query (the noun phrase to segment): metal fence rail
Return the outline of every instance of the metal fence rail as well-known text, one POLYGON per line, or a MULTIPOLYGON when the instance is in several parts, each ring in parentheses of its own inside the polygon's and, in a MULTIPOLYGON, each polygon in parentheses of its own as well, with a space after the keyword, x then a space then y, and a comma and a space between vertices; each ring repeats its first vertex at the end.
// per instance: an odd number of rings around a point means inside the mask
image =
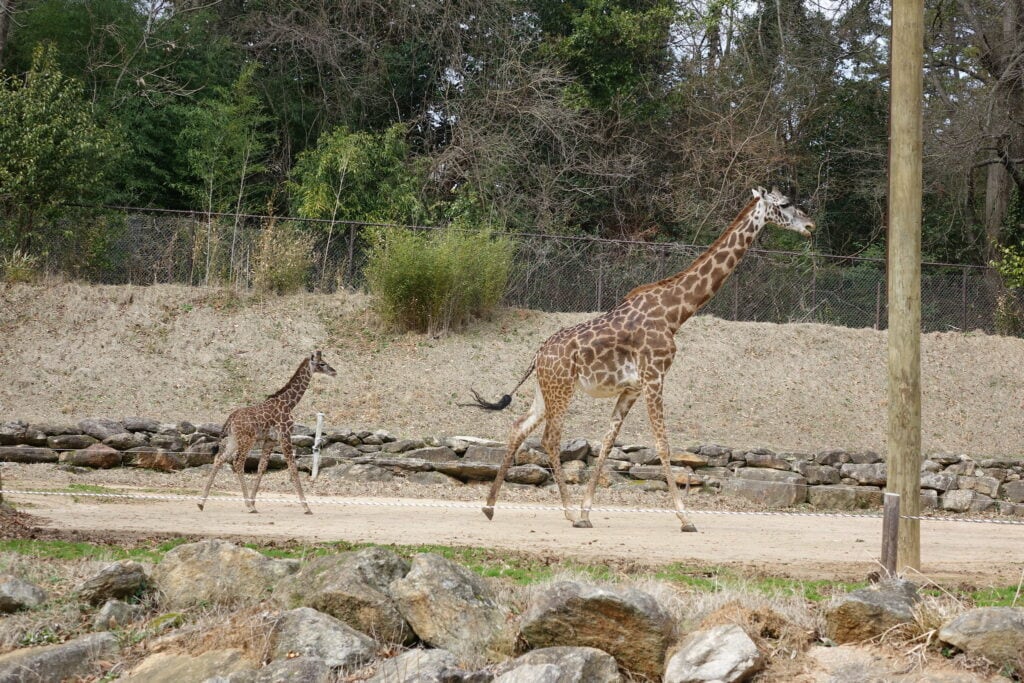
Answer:
MULTIPOLYGON (((284 247, 268 240, 302 239, 304 284, 309 290, 327 292, 363 286, 367 258, 366 223, 314 221, 234 214, 213 215, 125 208, 108 216, 102 230, 59 229, 41 257, 41 268, 99 284, 227 284, 251 288, 270 257, 284 247)), ((771 322, 815 322, 853 327, 885 328, 887 318, 885 260, 837 257, 807 252, 782 252, 751 249, 732 277, 702 311, 729 320, 771 322)), ((685 268, 706 247, 520 233, 515 235, 516 253, 505 297, 506 305, 549 311, 605 311, 636 285, 656 280, 685 268)), ((997 302, 990 268, 953 264, 922 265, 922 330, 927 331, 974 330, 996 331, 997 302)), ((432 229, 424 226, 409 226, 405 229, 432 229)))

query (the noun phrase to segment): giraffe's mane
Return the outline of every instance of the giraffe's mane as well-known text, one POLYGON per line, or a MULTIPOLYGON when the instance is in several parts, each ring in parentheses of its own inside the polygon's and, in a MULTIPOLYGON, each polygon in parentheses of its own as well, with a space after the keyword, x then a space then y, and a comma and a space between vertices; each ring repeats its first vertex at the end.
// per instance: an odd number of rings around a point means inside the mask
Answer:
POLYGON ((655 282, 641 285, 633 289, 623 299, 628 300, 635 296, 661 287, 700 267, 728 237, 746 218, 753 210, 759 198, 754 197, 741 211, 727 228, 689 267, 682 271, 655 282))
POLYGON ((277 397, 281 395, 291 386, 293 382, 303 370, 303 365, 309 361, 305 360, 298 367, 286 384, 274 393, 268 395, 266 398, 269 399, 277 397))

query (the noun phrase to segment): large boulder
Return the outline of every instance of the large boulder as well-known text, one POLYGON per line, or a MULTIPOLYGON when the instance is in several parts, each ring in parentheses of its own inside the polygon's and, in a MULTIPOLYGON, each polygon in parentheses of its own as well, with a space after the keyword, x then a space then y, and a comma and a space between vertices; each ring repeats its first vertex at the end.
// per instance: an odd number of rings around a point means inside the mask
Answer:
POLYGON ((448 683, 462 680, 465 673, 458 665, 458 660, 452 653, 442 649, 417 649, 407 650, 397 656, 383 661, 366 683, 448 683))
POLYGON ((268 596, 278 581, 297 570, 295 563, 270 559, 254 550, 240 547, 226 541, 215 539, 178 546, 168 552, 152 572, 153 585, 162 593, 162 605, 171 610, 204 603, 229 605, 256 602, 268 596))
POLYGON ((37 607, 46 601, 48 596, 44 590, 32 584, 10 575, 0 575, 0 614, 14 612, 37 607))
POLYGON ((20 683, 24 681, 55 681, 95 679, 95 669, 99 660, 106 659, 119 652, 120 648, 117 637, 108 632, 90 634, 59 644, 19 649, 0 656, 0 683, 20 683))
POLYGON ((119 422, 113 420, 102 418, 92 418, 83 420, 77 424, 81 432, 94 438, 101 441, 115 435, 124 433, 126 431, 123 425, 119 422))
POLYGON ((50 448, 55 450, 62 451, 72 449, 83 449, 100 442, 98 440, 88 435, 76 433, 48 436, 46 445, 50 448))
POLYGON ((117 599, 111 599, 106 601, 93 618, 93 629, 98 631, 118 629, 138 620, 145 614, 141 605, 132 605, 117 599))
POLYGON ((822 485, 820 486, 813 486, 808 489, 808 502, 818 508, 838 510, 851 510, 877 507, 881 505, 883 500, 883 492, 875 487, 859 486, 822 485))
POLYGON ((741 468, 734 477, 723 481, 721 492, 742 498, 754 503, 768 507, 789 507, 806 501, 807 493, 807 480, 795 473, 772 469, 754 468, 741 468))
POLYGON ((108 469, 122 466, 122 453, 114 448, 101 443, 94 443, 86 448, 72 451, 67 451, 60 454, 59 461, 63 464, 96 469, 108 469))
POLYGON ((302 656, 319 657, 331 668, 355 668, 372 659, 378 647, 374 640, 331 616, 310 608, 303 607, 281 613, 274 627, 270 640, 270 655, 273 660, 302 656))
POLYGON ((539 590, 522 616, 520 628, 523 638, 534 648, 561 646, 593 647, 611 654, 624 669, 653 678, 661 675, 665 654, 674 633, 675 623, 651 595, 631 588, 607 588, 571 581, 560 581, 539 590))
POLYGON ((243 671, 253 668, 253 663, 246 656, 244 652, 238 649, 208 651, 196 656, 163 652, 151 655, 134 667, 127 675, 117 679, 121 683, 201 683, 213 677, 227 676, 233 672, 243 671))
POLYGON ((273 599, 284 608, 309 607, 330 615, 365 633, 370 634, 382 642, 410 643, 415 639, 415 635, 389 595, 389 583, 405 576, 409 570, 409 564, 394 553, 381 548, 368 548, 360 551, 321 557, 308 562, 295 574, 281 581, 274 590, 273 599))
POLYGON ((459 656, 483 654, 492 657, 502 656, 511 649, 512 636, 507 630, 507 612, 498 602, 487 582, 464 567, 431 552, 415 556, 405 577, 392 581, 390 591, 400 612, 420 639, 432 646, 446 649, 459 656))
POLYGON ((1017 668, 1018 673, 1024 673, 1024 608, 1016 607, 988 607, 972 609, 954 618, 942 626, 939 632, 939 639, 968 653, 982 656, 998 666, 1003 667, 1017 668))
MULTIPOLYGON (((336 679, 330 667, 322 658, 310 656, 298 656, 271 662, 257 672, 251 672, 251 678, 246 678, 246 683, 330 683, 336 679)), ((236 683, 230 679, 225 683, 236 683)), ((216 683, 208 680, 204 683, 216 683)), ((240 679, 237 683, 243 683, 240 679)))
POLYGON ((0 461, 7 462, 30 464, 37 464, 56 463, 59 459, 57 452, 52 449, 43 447, 20 445, 15 446, 0 446, 0 461))
MULTIPOLYGON (((189 466, 195 466, 192 453, 188 453, 185 457, 153 446, 143 446, 130 449, 123 454, 123 466, 167 472, 177 471, 189 466)), ((209 463, 214 459, 212 453, 209 457, 209 463)))
POLYGON ((842 465, 840 470, 843 477, 855 479, 860 485, 866 485, 885 486, 887 479, 887 465, 884 463, 866 463, 862 464, 852 463, 842 465))
POLYGON ((712 682, 731 683, 745 680, 765 666, 765 659, 754 642, 741 627, 735 624, 727 624, 691 633, 683 640, 667 661, 663 678, 663 683, 695 683, 712 682))
POLYGON ((76 590, 80 597, 87 602, 94 605, 99 605, 110 599, 119 599, 137 596, 145 589, 148 580, 145 570, 140 563, 130 560, 122 560, 109 565, 104 568, 97 574, 81 583, 76 590))
POLYGON ((617 662, 611 655, 598 649, 589 647, 550 647, 533 650, 500 666, 497 670, 493 683, 618 683, 623 680, 619 672, 617 662))
POLYGON ((877 637, 897 625, 910 622, 914 620, 913 608, 920 598, 915 584, 902 580, 888 580, 865 588, 857 590, 835 599, 825 612, 827 636, 838 643, 857 642, 877 637))

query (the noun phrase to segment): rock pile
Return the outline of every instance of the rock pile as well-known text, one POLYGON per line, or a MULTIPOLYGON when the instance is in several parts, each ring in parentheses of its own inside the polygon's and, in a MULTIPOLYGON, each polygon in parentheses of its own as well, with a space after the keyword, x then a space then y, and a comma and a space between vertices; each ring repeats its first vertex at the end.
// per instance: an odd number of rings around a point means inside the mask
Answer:
MULTIPOLYGON (((662 680, 670 683, 747 680, 771 663, 773 630, 786 622, 780 614, 770 614, 773 627, 766 630, 744 621, 689 623, 684 603, 669 606, 653 594, 637 588, 563 579, 539 586, 520 598, 506 596, 494 583, 439 555, 422 552, 407 560, 383 548, 370 548, 307 560, 276 560, 218 539, 173 548, 154 569, 129 561, 115 562, 81 584, 76 596, 96 610, 92 632, 60 644, 17 649, 0 656, 0 680, 91 678, 103 667, 118 666, 122 681, 300 681, 363 680, 381 683, 424 681, 519 683, 542 681, 620 682, 627 680, 662 680), (223 623, 203 620, 200 640, 187 614, 217 608, 223 623)), ((918 587, 906 581, 888 581, 838 597, 822 608, 824 631, 804 635, 804 647, 867 641, 913 621, 918 587)), ((979 608, 949 618, 937 633, 950 652, 960 650, 1007 672, 1024 671, 1024 608, 979 608)), ((46 593, 9 576, 0 580, 0 602, 4 611, 45 609, 46 593)), ((956 681, 986 680, 963 671, 956 681)), ((919 678, 899 678, 908 681, 935 680, 924 670, 919 678)))
MULTIPOLYGON (((808 504, 821 509, 854 509, 879 507, 888 472, 883 458, 875 452, 831 449, 815 453, 777 452, 765 448, 736 449, 714 444, 698 444, 671 453, 672 472, 677 484, 717 491, 772 508, 808 504)), ((75 424, 8 422, 0 424, 0 462, 55 463, 92 468, 133 467, 170 471, 210 464, 220 445, 220 424, 164 423, 145 418, 105 419, 85 419, 75 424)), ((399 439, 384 431, 327 429, 320 441, 320 465, 326 476, 378 482, 400 476, 418 483, 462 483, 492 480, 506 451, 503 443, 466 435, 419 439, 399 439)), ((929 454, 921 466, 921 507, 961 512, 1024 516, 1024 459, 972 458, 968 454, 929 454)), ((664 491, 664 471, 653 449, 642 445, 616 445, 600 474, 594 472, 597 445, 579 437, 565 443, 559 455, 569 484, 581 484, 598 475, 603 486, 626 485, 664 491)), ((508 482, 540 486, 552 483, 548 460, 535 437, 525 442, 506 478, 508 482)), ((297 424, 290 438, 305 472, 311 469, 315 431, 297 424)), ((285 467, 283 457, 276 452, 269 463, 271 469, 285 467)), ((254 471, 258 457, 251 455, 246 468, 254 471)))

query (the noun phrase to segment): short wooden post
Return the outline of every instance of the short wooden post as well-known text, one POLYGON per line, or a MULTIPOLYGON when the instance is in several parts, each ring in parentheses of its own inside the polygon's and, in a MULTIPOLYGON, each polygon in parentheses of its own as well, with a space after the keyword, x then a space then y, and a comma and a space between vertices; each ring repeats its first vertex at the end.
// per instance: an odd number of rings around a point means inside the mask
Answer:
POLYGON ((900 497, 899 493, 885 492, 883 498, 883 516, 881 562, 887 577, 895 576, 897 569, 897 555, 900 508, 900 497))

